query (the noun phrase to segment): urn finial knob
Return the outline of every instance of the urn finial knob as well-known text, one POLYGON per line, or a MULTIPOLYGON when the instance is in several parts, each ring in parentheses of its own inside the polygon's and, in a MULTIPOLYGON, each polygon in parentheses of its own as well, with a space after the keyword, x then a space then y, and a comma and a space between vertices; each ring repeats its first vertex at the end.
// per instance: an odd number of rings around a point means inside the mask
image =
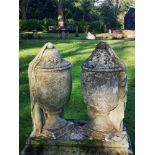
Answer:
POLYGON ((48 42, 47 45, 47 49, 51 49, 54 48, 54 44, 53 44, 50 42, 48 42))
POLYGON ((96 47, 98 49, 105 49, 109 46, 108 45, 107 43, 102 41, 101 43, 100 41, 99 45, 98 43, 96 47))

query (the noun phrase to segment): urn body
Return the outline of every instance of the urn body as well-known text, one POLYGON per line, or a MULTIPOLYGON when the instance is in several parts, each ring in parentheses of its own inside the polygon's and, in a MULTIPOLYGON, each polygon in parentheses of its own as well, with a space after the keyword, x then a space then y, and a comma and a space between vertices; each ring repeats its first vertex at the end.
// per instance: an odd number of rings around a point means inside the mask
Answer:
POLYGON ((62 118, 63 110, 64 105, 69 101, 72 85, 71 68, 71 64, 63 59, 60 54, 54 46, 54 45, 50 43, 46 43, 40 52, 33 60, 30 64, 28 69, 29 77, 30 92, 31 100, 31 109, 33 125, 33 129, 32 136, 41 136, 39 135, 47 136, 52 133, 53 130, 55 130, 59 129, 63 127, 67 124, 67 121, 62 118))
POLYGON ((69 101, 69 97, 70 97, 72 83, 71 74, 70 68, 66 68, 68 69, 56 70, 38 69, 37 68, 35 72, 36 76, 36 80, 35 85, 36 85, 35 90, 36 93, 34 94, 37 102, 38 102, 40 106, 49 111, 53 112, 61 110, 65 104, 69 101))
POLYGON ((121 130, 121 124, 123 120, 126 100, 127 84, 125 69, 125 65, 120 61, 112 49, 107 43, 103 42, 102 42, 97 45, 95 49, 90 56, 82 65, 82 69, 81 82, 83 91, 84 99, 84 100, 87 105, 88 117, 89 115, 88 127, 96 131, 106 132, 110 132, 114 130, 121 130))

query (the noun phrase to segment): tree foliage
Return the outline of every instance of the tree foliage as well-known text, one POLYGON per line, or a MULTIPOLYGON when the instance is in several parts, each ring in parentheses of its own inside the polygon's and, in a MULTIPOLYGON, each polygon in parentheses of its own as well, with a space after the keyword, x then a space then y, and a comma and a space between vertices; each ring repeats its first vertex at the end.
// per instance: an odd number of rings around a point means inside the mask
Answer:
POLYGON ((35 19, 52 18, 56 18, 57 14, 57 8, 56 1, 54 0, 20 0, 19 7, 20 8, 19 17, 21 19, 35 19), (24 13, 26 12, 24 12, 23 11, 23 7, 24 9, 27 5, 26 14, 26 17, 23 17, 23 13, 24 13), (25 3, 22 2, 24 1, 25 3))
POLYGON ((130 7, 135 5, 134 2, 135 4, 134 0, 104 0, 102 4, 100 6, 100 16, 102 17, 100 17, 104 23, 107 29, 111 28, 112 29, 123 28, 124 22, 124 16, 126 12, 129 8, 130 7))
POLYGON ((134 7, 135 5, 135 1, 133 0, 120 0, 120 6, 119 11, 117 17, 117 21, 119 24, 121 29, 124 29, 124 17, 129 8, 130 7, 134 7))
POLYGON ((63 24, 62 25, 69 22, 70 21, 74 21, 71 23, 82 25, 89 28, 89 24, 92 23, 96 26, 94 23, 100 23, 99 27, 103 29, 108 29, 123 28, 124 22, 124 16, 126 12, 130 6, 134 6, 134 0, 102 0, 104 1, 98 0, 20 0, 19 7, 20 7, 20 11, 19 16, 20 14, 20 19, 40 19, 51 18, 54 20, 58 21, 58 25, 60 25, 59 23, 58 16, 60 15, 60 11, 63 20, 63 24), (57 1, 62 1, 62 5, 61 7, 62 13, 60 10, 57 1), (99 2, 101 3, 96 3, 99 2), (99 5, 94 5, 97 4, 99 5))
POLYGON ((107 29, 116 27, 116 21, 115 12, 115 8, 111 0, 108 0, 104 1, 100 7, 101 17, 102 22, 104 23, 107 29))

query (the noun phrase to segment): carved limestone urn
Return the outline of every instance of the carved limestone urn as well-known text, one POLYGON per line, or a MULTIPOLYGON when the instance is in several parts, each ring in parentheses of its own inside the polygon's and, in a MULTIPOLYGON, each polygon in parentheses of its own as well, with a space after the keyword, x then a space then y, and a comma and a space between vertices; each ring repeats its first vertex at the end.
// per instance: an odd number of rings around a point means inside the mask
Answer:
POLYGON ((124 113, 126 102, 127 86, 127 82, 126 71, 124 63, 119 59, 111 47, 105 42, 100 42, 96 47, 88 59, 83 62, 82 67, 82 71, 81 82, 84 96, 84 100, 87 105, 87 108, 89 120, 87 124, 87 128, 91 129, 91 134, 95 131, 99 134, 92 135, 93 136, 98 139, 105 137, 100 135, 104 133, 109 133, 123 131, 123 123, 124 113))
MULTIPOLYGON (((62 118, 63 107, 69 100, 72 85, 71 70, 71 64, 67 61, 63 59, 58 51, 54 46, 52 43, 48 43, 43 46, 43 47, 40 52, 32 61, 29 65, 28 73, 29 77, 30 92, 31 104, 31 110, 33 125, 33 131, 31 135, 32 136, 50 136, 54 138, 60 134, 58 133, 53 132, 63 128, 67 125, 67 121, 62 118)), ((64 131, 59 131, 62 132, 64 131)))

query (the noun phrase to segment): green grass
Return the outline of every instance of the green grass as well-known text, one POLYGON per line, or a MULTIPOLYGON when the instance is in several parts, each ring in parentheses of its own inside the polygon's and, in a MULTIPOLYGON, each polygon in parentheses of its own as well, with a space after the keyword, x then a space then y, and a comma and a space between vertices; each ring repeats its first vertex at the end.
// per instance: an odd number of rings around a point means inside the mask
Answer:
MULTIPOLYGON (((49 41, 55 44, 56 47, 61 53, 64 58, 72 63, 72 76, 73 80, 72 87, 72 91, 69 103, 65 108, 65 113, 64 115, 66 119, 87 119, 87 113, 86 106, 84 103, 80 84, 81 66, 82 62, 89 56, 96 45, 100 40, 20 40, 20 67, 19 65, 20 73, 20 103, 19 107, 20 113, 20 151, 24 146, 27 139, 32 130, 32 126, 30 108, 30 100, 29 93, 28 76, 27 71, 29 62, 34 58, 44 44, 49 41)), ((123 60, 126 65, 127 69, 128 83, 128 98, 126 111, 125 116, 125 121, 128 127, 129 132, 131 139, 133 149, 135 142, 134 136, 135 138, 135 122, 134 124, 135 116, 135 75, 134 52, 134 41, 119 41, 109 40, 108 42, 112 47, 120 58, 123 60)))
MULTIPOLYGON (((58 33, 54 33, 40 32, 35 32, 35 35, 41 37, 43 39, 52 39, 56 40, 60 38, 58 38, 58 33)), ((74 39, 79 40, 83 39, 82 40, 86 39, 86 33, 79 33, 79 37, 75 37, 75 33, 69 33, 69 39, 74 39)), ((97 39, 112 39, 112 34, 104 33, 97 33, 96 36, 97 39)), ((22 32, 19 34, 31 34, 34 32, 22 32)))

